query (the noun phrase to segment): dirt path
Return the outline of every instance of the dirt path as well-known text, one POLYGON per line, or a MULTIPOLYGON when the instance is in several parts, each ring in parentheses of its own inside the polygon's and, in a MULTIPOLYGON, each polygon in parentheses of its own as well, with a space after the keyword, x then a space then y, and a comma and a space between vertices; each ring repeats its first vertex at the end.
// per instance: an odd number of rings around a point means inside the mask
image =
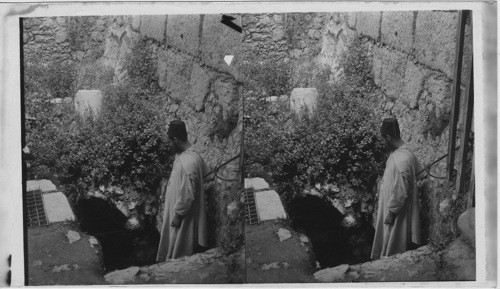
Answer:
POLYGON ((29 277, 27 281, 27 285, 83 285, 104 284, 103 271, 102 254, 99 245, 95 244, 94 238, 77 231, 70 223, 58 223, 43 227, 29 228, 27 232, 29 256, 27 262, 29 277), (70 230, 79 234, 72 233, 74 242, 70 244, 67 234, 70 230))
POLYGON ((291 230, 284 221, 268 221, 254 225, 250 225, 246 224, 245 228, 246 238, 246 283, 293 283, 316 282, 312 275, 315 268, 315 263, 310 242, 305 236, 291 230), (282 239, 287 237, 289 232, 290 237, 281 241, 278 234, 281 230, 282 239))

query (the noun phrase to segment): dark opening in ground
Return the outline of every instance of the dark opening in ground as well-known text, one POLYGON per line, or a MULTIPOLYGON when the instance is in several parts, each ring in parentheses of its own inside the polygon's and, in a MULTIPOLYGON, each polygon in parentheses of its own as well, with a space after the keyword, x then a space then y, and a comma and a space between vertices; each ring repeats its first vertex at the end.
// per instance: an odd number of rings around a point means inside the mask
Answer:
POLYGON ((316 258, 322 268, 327 268, 337 266, 343 264, 354 264, 369 261, 374 232, 369 216, 361 216, 358 227, 352 228, 344 228, 341 224, 344 216, 327 201, 319 197, 307 195, 293 200, 288 207, 289 212, 294 230, 302 232, 308 236, 311 241, 316 258))
POLYGON ((153 220, 145 220, 142 229, 131 231, 125 229, 125 224, 127 219, 113 204, 98 198, 81 199, 76 206, 76 212, 80 225, 80 229, 84 232, 97 238, 102 247, 104 264, 106 272, 127 268, 131 266, 141 266, 155 263, 156 252, 159 240, 159 235, 154 226, 153 220))

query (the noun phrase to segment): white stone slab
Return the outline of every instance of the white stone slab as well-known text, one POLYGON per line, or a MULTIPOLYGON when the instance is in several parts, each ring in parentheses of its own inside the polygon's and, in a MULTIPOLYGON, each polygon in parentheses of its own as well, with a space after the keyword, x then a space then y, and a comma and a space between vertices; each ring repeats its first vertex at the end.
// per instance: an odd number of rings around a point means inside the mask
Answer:
POLYGON ((40 190, 43 192, 56 191, 56 186, 49 180, 44 179, 40 180, 28 180, 26 183, 26 191, 29 191, 40 190))
POLYGON ((268 183, 262 178, 245 178, 244 183, 245 188, 252 188, 256 191, 264 189, 268 189, 270 188, 268 183))
POLYGON ((276 191, 272 190, 265 191, 255 192, 255 197, 257 212, 259 216, 259 220, 262 221, 280 219, 286 219, 287 217, 286 213, 283 206, 280 198, 276 191))
POLYGON ((56 192, 54 193, 47 193, 42 195, 44 205, 47 217, 49 223, 53 223, 67 221, 74 221, 75 217, 67 199, 65 195, 61 192, 56 192))
POLYGON ((290 96, 290 106, 293 111, 299 114, 305 106, 308 110, 311 115, 315 110, 318 98, 318 93, 316 88, 294 88, 290 96))
POLYGON ((102 100, 103 96, 100 90, 79 90, 76 94, 74 99, 74 103, 75 111, 81 115, 91 112, 95 117, 99 114, 102 104, 102 100))

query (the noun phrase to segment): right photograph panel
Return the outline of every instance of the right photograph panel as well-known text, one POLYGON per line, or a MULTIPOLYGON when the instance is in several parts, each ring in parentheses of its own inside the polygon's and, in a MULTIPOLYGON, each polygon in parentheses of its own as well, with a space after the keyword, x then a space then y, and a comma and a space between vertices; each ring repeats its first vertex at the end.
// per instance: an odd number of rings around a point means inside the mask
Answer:
POLYGON ((472 31, 473 21, 471 11, 401 11, 247 14, 242 15, 243 34, 241 76, 243 83, 244 108, 246 283, 358 282, 466 281, 476 279, 474 159, 472 31))

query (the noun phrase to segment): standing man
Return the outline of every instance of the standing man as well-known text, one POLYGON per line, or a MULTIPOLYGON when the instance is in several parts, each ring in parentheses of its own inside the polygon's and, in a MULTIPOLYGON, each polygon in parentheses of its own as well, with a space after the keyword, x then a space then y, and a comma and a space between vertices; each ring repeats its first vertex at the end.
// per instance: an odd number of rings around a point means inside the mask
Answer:
POLYGON ((165 191, 163 192, 165 200, 164 206, 163 221, 159 246, 156 261, 161 262, 169 259, 173 259, 194 254, 207 245, 206 207, 203 177, 206 171, 206 167, 204 162, 200 155, 193 150, 190 143, 187 138, 187 130, 184 122, 179 120, 175 120, 170 122, 167 134, 169 138, 172 150, 175 154, 175 159, 170 177, 165 191))
POLYGON ((421 166, 412 152, 407 148, 400 136, 400 131, 397 119, 393 118, 388 118, 383 120, 381 128, 381 133, 387 149, 391 152, 387 161, 382 182, 380 186, 377 217, 375 225, 375 234, 371 256, 372 259, 377 259, 384 256, 388 256, 404 252, 421 243, 420 230, 420 219, 418 201, 418 193, 416 183, 417 173, 421 170, 421 166))

